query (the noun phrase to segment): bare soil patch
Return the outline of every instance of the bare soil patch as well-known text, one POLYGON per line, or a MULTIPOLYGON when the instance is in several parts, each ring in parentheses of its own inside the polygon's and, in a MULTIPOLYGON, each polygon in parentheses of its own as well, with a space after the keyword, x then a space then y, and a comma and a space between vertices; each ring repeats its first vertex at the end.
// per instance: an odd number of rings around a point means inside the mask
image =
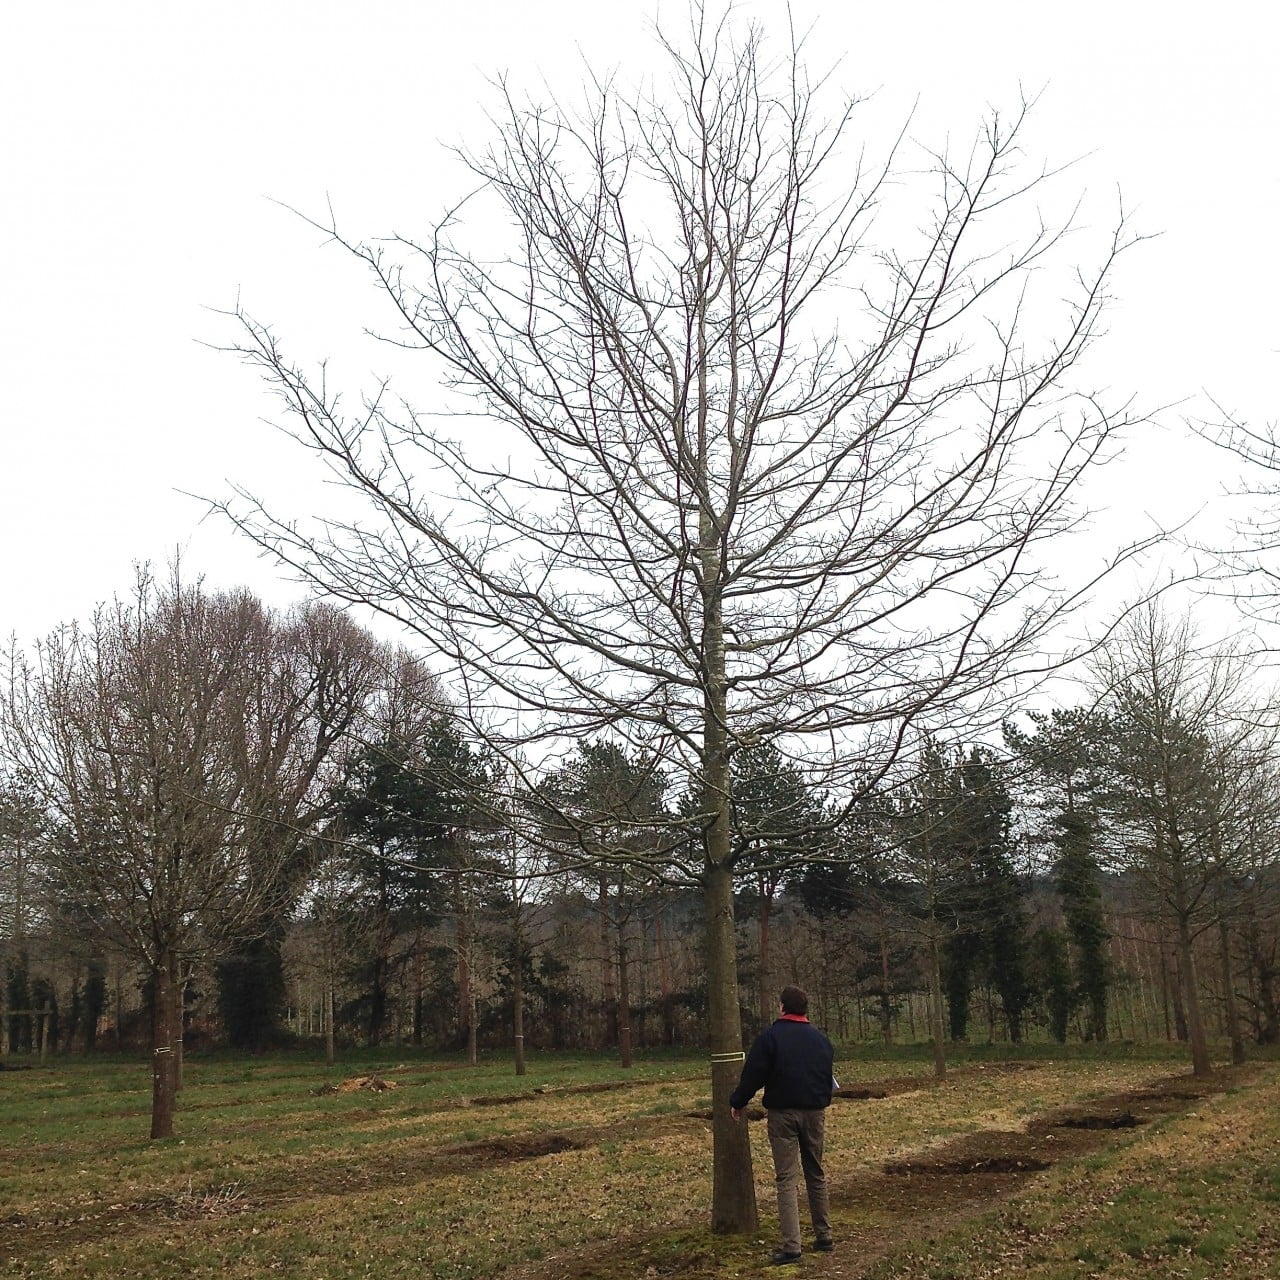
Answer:
POLYGON ((644 1086, 647 1081, 613 1081, 554 1087, 540 1087, 517 1093, 498 1095, 477 1095, 467 1100, 470 1106, 490 1106, 511 1105, 541 1098, 585 1094, 595 1094, 625 1090, 644 1086))
MULTIPOLYGON (((989 1129, 965 1134, 902 1156, 832 1188, 833 1223, 837 1232, 837 1249, 832 1255, 807 1254, 805 1273, 841 1280, 856 1280, 904 1241, 935 1235, 979 1214, 1023 1188, 1033 1175, 1121 1140, 1152 1119, 1189 1110, 1193 1103, 1243 1083, 1251 1073, 1249 1069, 1221 1071, 1205 1082, 1178 1075, 1134 1091, 1090 1099, 1075 1106, 1057 1108, 1033 1117, 1019 1130, 989 1129)), ((575 1258, 556 1258, 554 1270, 523 1266, 509 1273, 509 1280, 611 1280, 621 1276, 672 1277, 689 1280, 720 1275, 720 1263, 713 1250, 701 1247, 680 1258, 656 1249, 664 1232, 644 1238, 615 1241, 607 1250, 592 1249, 575 1258)), ((931 1080, 911 1077, 857 1086, 844 1094, 849 1101, 872 1100, 894 1093, 930 1087, 931 1080)), ((1037 1064, 1005 1064, 1007 1070, 1033 1070, 1037 1064)), ((965 1071, 992 1071, 990 1065, 965 1071)))
POLYGON ((449 1149, 456 1154, 476 1157, 487 1163, 501 1163, 536 1158, 568 1151, 585 1149, 591 1143, 560 1132, 526 1138, 504 1138, 480 1141, 455 1146, 449 1149))

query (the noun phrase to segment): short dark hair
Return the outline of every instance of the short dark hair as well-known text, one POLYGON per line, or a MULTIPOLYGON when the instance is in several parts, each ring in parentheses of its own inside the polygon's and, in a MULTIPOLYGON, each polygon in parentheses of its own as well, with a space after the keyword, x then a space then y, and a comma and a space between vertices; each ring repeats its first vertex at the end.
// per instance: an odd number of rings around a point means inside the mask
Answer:
POLYGON ((808 996, 804 990, 794 985, 788 985, 781 990, 780 1001, 783 1012, 798 1015, 807 1015, 808 1005, 808 996))

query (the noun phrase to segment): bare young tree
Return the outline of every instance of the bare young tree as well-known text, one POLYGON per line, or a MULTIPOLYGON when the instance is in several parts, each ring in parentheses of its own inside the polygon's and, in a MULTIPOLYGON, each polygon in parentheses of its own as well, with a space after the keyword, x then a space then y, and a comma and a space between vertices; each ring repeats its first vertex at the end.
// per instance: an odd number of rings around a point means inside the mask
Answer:
POLYGON ((14 656, 3 704, 4 741, 18 777, 39 795, 55 830, 44 857, 54 884, 107 944, 119 948, 150 975, 153 1010, 153 1139, 172 1134, 182 1017, 181 986, 195 957, 213 954, 260 929, 263 917, 284 908, 297 887, 289 872, 302 822, 308 820, 315 772, 365 692, 359 672, 368 664, 367 636, 334 615, 314 616, 286 629, 249 594, 212 594, 183 581, 176 566, 164 584, 141 572, 131 599, 100 608, 88 628, 62 627, 37 646, 32 661, 14 656))
POLYGON ((376 518, 302 526, 275 517, 246 492, 221 507, 254 539, 324 589, 400 620, 450 667, 466 713, 497 751, 541 764, 576 741, 606 734, 659 760, 698 796, 694 841, 674 822, 651 856, 703 890, 714 1123, 713 1228, 749 1232, 757 1221, 748 1140, 726 1107, 742 1057, 734 930, 731 762, 739 749, 770 740, 816 784, 837 792, 855 765, 866 778, 887 767, 914 720, 936 724, 989 705, 1004 680, 1052 664, 1045 638, 1090 586, 1055 582, 1038 551, 1080 519, 1071 494, 1128 418, 1071 389, 1073 367, 1095 334, 1124 230, 1107 236, 1091 269, 1064 260, 1069 225, 1042 222, 1033 190, 1055 175, 1020 163, 1024 112, 987 119, 970 146, 870 165, 857 141, 857 103, 835 103, 806 71, 796 42, 774 61, 760 32, 694 5, 688 40, 660 36, 666 83, 629 92, 590 76, 582 103, 525 101, 503 82, 490 146, 461 152, 479 187, 422 237, 363 242, 323 227, 369 273, 391 308, 390 343, 431 356, 450 390, 444 402, 484 424, 467 444, 381 386, 350 414, 325 376, 292 363, 271 330, 243 313, 237 351, 276 388, 296 437, 372 505, 376 518))
POLYGON ((1275 747, 1274 732, 1259 727, 1248 663, 1228 646, 1200 647, 1188 620, 1170 621, 1154 603, 1132 613, 1095 659, 1095 669, 1112 726, 1113 766, 1118 783, 1109 802, 1113 823, 1109 855, 1115 868, 1135 874, 1147 890, 1148 908, 1155 919, 1171 928, 1177 961, 1177 980, 1185 1013, 1195 1075, 1208 1075, 1211 1066, 1193 945, 1198 936, 1221 923, 1228 889, 1248 874, 1256 848, 1256 818, 1275 811, 1276 796, 1270 769, 1275 747))

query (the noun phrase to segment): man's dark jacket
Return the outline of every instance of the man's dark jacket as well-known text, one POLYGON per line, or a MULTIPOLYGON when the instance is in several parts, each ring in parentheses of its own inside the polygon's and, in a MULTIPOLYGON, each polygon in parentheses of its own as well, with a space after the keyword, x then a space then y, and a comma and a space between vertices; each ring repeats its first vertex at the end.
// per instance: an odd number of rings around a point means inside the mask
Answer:
POLYGON ((829 1106, 832 1094, 834 1050, 827 1037, 809 1021, 783 1016, 757 1037, 747 1056, 738 1086, 729 1099, 732 1109, 742 1109, 759 1088, 764 1087, 763 1105, 768 1110, 819 1109, 829 1106))

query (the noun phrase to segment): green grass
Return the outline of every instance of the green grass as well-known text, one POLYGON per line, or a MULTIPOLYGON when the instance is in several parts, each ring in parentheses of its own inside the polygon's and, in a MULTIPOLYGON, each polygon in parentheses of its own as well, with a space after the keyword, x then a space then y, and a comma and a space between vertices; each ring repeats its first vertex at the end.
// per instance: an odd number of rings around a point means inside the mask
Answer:
MULTIPOLYGON (((772 1242, 768 1221, 756 1240, 718 1240, 703 1227, 709 1192, 709 1126, 683 1114, 709 1105, 703 1054, 645 1054, 625 1073, 611 1056, 530 1054, 528 1075, 516 1078, 505 1055, 468 1067, 460 1059, 386 1050, 349 1055, 335 1069, 298 1053, 244 1061, 213 1054, 190 1057, 173 1140, 148 1142, 149 1078, 145 1062, 124 1059, 54 1060, 46 1068, 0 1074, 0 1275, 167 1277, 177 1267, 185 1276, 416 1277, 457 1280, 496 1276, 509 1266, 537 1263, 547 1277, 566 1275, 564 1258, 585 1244, 600 1251, 594 1270, 574 1272, 617 1280, 677 1261, 688 1277, 749 1275, 772 1242), (320 1094, 321 1086, 374 1071, 399 1085, 387 1093, 320 1094), (580 1137, 582 1146, 522 1159, 518 1148, 556 1133, 580 1137), (505 1144, 501 1158, 453 1154, 456 1147, 490 1141, 505 1144), (621 1085, 605 1092, 572 1092, 595 1083, 621 1085), (513 1099, 500 1105, 476 1105, 485 1096, 513 1099), (641 1238, 649 1261, 634 1270, 641 1238)), ((1128 1088, 1178 1069, 1159 1046, 1149 1057, 1094 1045, 1089 1053, 1038 1054, 1033 1072, 968 1072, 953 1086, 838 1107, 829 1127, 829 1166, 836 1186, 896 1151, 976 1128, 1015 1127, 1030 1113, 1074 1098, 1128 1088)), ((1232 1258, 1250 1218, 1231 1212, 1240 1166, 1198 1165, 1194 1183, 1222 1211, 1183 1222, 1136 1193, 1113 1196, 1111 1235, 1084 1232, 1074 1247, 1109 1258, 1177 1257, 1197 1267, 1232 1258)), ((927 1045, 893 1050, 841 1049, 841 1082, 931 1073, 927 1045)), ((1280 1167, 1255 1161, 1247 1204, 1280 1202, 1280 1167)), ((762 1212, 772 1208, 771 1174, 762 1125, 754 1125, 755 1171, 762 1212)), ((1110 1154, 1091 1157, 1079 1176, 1099 1182, 1115 1176, 1110 1154)), ((952 1064, 980 1066, 995 1059, 985 1049, 957 1054, 952 1064)))
POLYGON ((1280 1073, 1267 1066, 1258 1084, 1196 1103, 1191 1111, 1151 1126, 1145 1134, 1054 1170, 1011 1204, 942 1232, 935 1238, 885 1257, 869 1271, 867 1280, 980 1280, 1015 1273, 1026 1280, 1125 1280, 1176 1276, 1181 1280, 1257 1280, 1280 1276, 1280 1233, 1273 1227, 1280 1180, 1280 1073))

